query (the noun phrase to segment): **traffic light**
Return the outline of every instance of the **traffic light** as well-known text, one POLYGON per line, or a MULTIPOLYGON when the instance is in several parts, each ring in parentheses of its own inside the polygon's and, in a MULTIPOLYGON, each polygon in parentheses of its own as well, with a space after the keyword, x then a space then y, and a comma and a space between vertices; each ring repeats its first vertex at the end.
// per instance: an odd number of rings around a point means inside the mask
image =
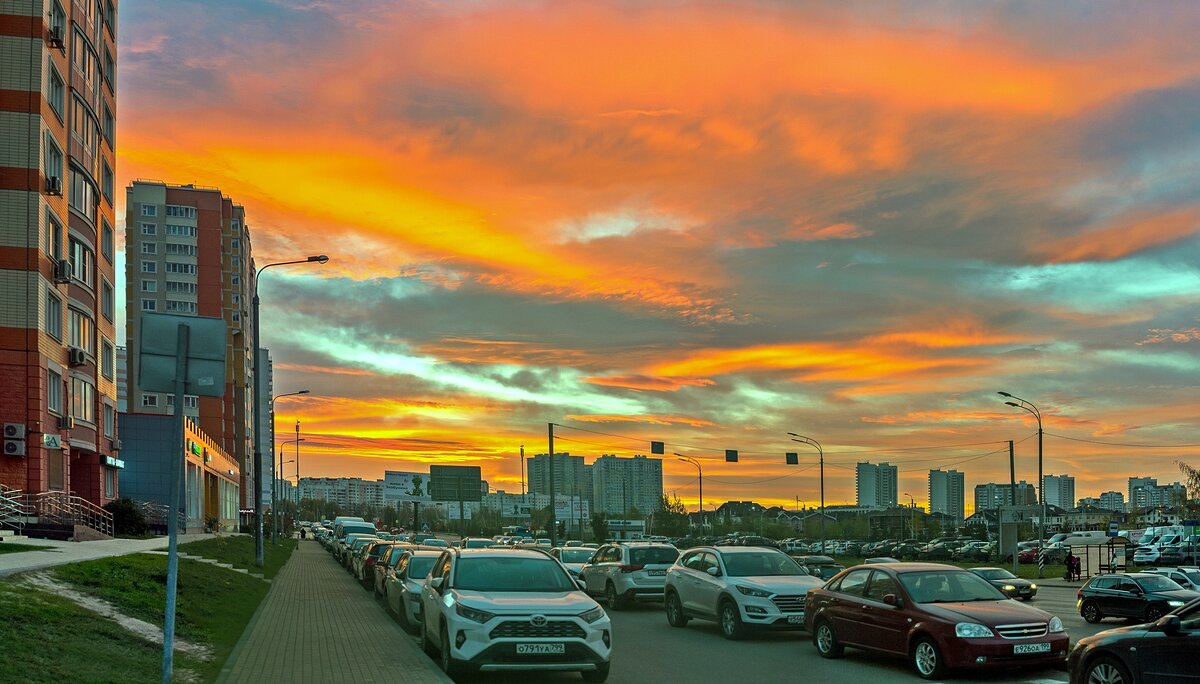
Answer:
POLYGON ((738 450, 727 449, 725 452, 725 458, 726 462, 738 462, 738 450))
POLYGON ((5 423, 3 427, 3 453, 7 456, 26 456, 25 436, 26 432, 24 424, 16 423, 5 423))
POLYGON ((658 441, 651 441, 651 454, 665 454, 665 446, 664 442, 658 441))
POLYGON ((786 464, 791 465, 798 465, 798 452, 786 452, 785 454, 786 464))

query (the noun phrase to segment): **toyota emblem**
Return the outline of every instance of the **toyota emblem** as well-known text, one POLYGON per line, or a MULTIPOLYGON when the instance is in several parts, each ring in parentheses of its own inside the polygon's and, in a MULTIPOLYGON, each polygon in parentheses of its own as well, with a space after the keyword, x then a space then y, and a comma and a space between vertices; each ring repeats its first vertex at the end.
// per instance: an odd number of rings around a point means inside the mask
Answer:
POLYGON ((546 617, 541 615, 536 615, 531 618, 531 624, 536 627, 540 627, 545 625, 547 621, 546 617))

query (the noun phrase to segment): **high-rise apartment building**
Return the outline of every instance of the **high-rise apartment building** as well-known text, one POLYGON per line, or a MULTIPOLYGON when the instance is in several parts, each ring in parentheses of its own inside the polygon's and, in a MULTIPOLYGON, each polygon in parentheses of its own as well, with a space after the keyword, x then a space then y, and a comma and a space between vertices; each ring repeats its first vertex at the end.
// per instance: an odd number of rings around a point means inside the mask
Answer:
POLYGON ((857 505, 861 507, 879 509, 888 509, 897 507, 898 495, 898 475, 897 466, 886 463, 879 464, 863 463, 858 463, 856 467, 856 493, 857 505))
POLYGON ((992 510, 1005 506, 1016 505, 1034 505, 1038 503, 1034 486, 1021 479, 1016 485, 1015 498, 1012 484, 1004 484, 990 483, 975 485, 975 511, 992 510))
POLYGON ((118 438, 116 434, 114 220, 117 0, 6 0, 0 4, 0 424, 5 430, 0 458, 0 485, 30 493, 71 492, 101 506, 117 496, 118 438))
POLYGON ((1135 510, 1138 506, 1137 501, 1139 497, 1138 490, 1147 487, 1157 487, 1157 481, 1155 478, 1143 477, 1130 477, 1128 480, 1128 496, 1126 505, 1131 510, 1135 510))
POLYGON ((1180 506, 1186 499, 1186 488, 1182 483, 1176 482, 1169 485, 1159 485, 1156 480, 1150 478, 1150 484, 1139 485, 1133 489, 1133 498, 1129 503, 1133 510, 1162 506, 1169 507, 1180 506))
POLYGON ((592 510, 618 516, 623 515, 634 506, 642 515, 659 510, 663 493, 662 460, 649 458, 643 455, 626 458, 610 455, 603 455, 595 460, 591 467, 593 489, 592 510))
POLYGON ((939 469, 929 471, 929 491, 930 513, 939 513, 947 515, 958 521, 963 520, 965 515, 965 497, 964 474, 955 470, 943 471, 939 469))
POLYGON ((1124 496, 1121 492, 1113 491, 1102 492, 1100 497, 1098 506, 1103 509, 1113 511, 1125 511, 1125 503, 1124 496))
MULTIPOLYGON (((590 502, 593 495, 592 467, 585 464, 583 456, 573 456, 568 453, 556 453, 553 458, 554 489, 557 495, 570 496, 578 496, 590 502)), ((528 484, 528 492, 533 493, 550 494, 550 470, 551 458, 546 454, 539 454, 527 459, 526 464, 528 484)))
POLYGON ((1045 503, 1069 510, 1075 507, 1076 502, 1075 493, 1075 478, 1067 474, 1057 475, 1050 474, 1043 477, 1043 488, 1045 503))
MULTIPOLYGON (((241 469, 242 508, 254 506, 253 415, 255 354, 251 350, 253 334, 250 310, 254 272, 249 233, 242 208, 216 189, 186 185, 178 186, 152 181, 135 181, 126 191, 126 281, 128 369, 128 401, 130 413, 173 415, 174 395, 139 390, 137 376, 141 314, 149 311, 186 316, 224 317, 226 324, 227 359, 224 396, 218 397, 185 396, 182 411, 236 460, 241 469)), ((270 453, 264 452, 264 465, 270 453)))

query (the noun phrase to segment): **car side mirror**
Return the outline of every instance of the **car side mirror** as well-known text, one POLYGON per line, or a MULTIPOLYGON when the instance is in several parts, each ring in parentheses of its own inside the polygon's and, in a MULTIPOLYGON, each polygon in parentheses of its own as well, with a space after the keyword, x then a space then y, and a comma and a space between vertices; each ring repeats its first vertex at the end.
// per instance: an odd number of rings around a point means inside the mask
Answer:
POLYGON ((1156 629, 1168 635, 1176 635, 1182 630, 1180 617, 1177 615, 1167 615, 1162 618, 1154 625, 1156 629))
POLYGON ((442 592, 444 583, 444 577, 439 576, 428 579, 428 583, 431 589, 440 594, 442 592))
POLYGON ((882 600, 885 604, 896 607, 900 607, 902 603, 898 596, 894 594, 889 593, 884 595, 882 600))
POLYGON ((720 577, 721 573, 720 569, 716 567, 710 567, 706 569, 707 574, 711 575, 713 577, 720 577))
POLYGON ((586 592, 587 587, 586 583, 581 579, 575 579, 575 584, 580 588, 578 589, 585 590, 586 592))

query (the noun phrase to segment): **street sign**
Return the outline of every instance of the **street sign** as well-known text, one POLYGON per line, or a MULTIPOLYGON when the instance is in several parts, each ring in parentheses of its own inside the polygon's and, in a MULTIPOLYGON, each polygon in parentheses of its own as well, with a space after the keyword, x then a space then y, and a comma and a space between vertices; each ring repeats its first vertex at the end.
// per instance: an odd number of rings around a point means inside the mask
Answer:
POLYGON ((1040 512, 1039 506, 1014 506, 1012 507, 1002 507, 1000 510, 1000 523, 1031 523, 1036 520, 1040 512))
POLYGON ((1119 536, 1119 523, 1116 521, 1110 521, 1108 528, 1108 537, 1115 537, 1119 536))
POLYGON ((52 449, 62 449, 61 435, 53 433, 43 434, 43 446, 52 449))
POLYGON ((459 466, 431 465, 430 469, 428 493, 434 501, 460 501, 481 501, 481 466, 459 466))

